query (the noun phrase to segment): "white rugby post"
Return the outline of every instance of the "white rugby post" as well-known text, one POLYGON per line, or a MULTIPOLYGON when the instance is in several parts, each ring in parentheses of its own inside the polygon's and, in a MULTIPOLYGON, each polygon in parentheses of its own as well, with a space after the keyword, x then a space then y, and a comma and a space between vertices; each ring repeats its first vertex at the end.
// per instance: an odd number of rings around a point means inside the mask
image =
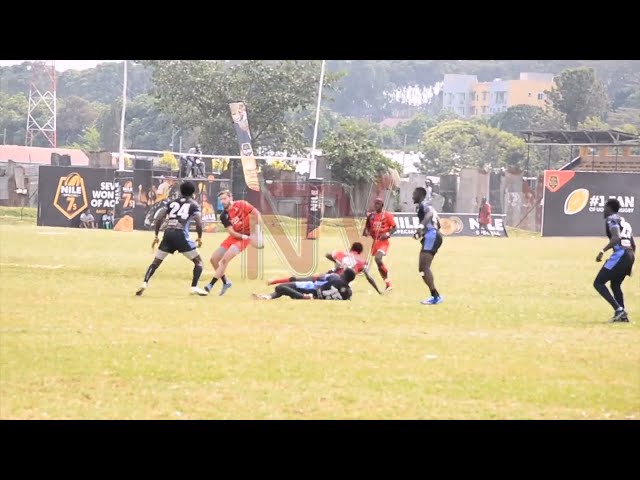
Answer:
POLYGON ((325 68, 325 60, 322 60, 320 78, 318 91, 317 104, 315 123, 313 137, 311 154, 310 169, 310 179, 313 179, 317 178, 317 162, 315 158, 317 137, 319 122, 322 92, 325 68))
POLYGON ((118 169, 122 171, 125 169, 124 150, 124 141, 125 119, 126 108, 127 88, 127 60, 124 60, 123 90, 122 99, 121 123, 120 127, 119 150, 119 165, 118 169))

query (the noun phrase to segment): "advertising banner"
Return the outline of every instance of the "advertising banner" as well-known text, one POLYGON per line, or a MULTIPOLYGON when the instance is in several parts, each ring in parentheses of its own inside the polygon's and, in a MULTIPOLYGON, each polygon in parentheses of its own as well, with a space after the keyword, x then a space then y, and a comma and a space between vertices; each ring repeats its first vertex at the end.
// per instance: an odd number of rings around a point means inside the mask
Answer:
MULTIPOLYGON (((492 214, 491 222, 488 226, 488 233, 484 228, 481 232, 477 218, 477 214, 455 213, 437 213, 440 220, 441 228, 440 233, 444 236, 481 236, 504 237, 508 237, 505 225, 506 214, 492 214)), ((397 225, 397 229, 393 236, 404 237, 410 237, 414 235, 420 222, 416 213, 406 212, 398 212, 393 213, 397 225)))
POLYGON ((114 181, 114 169, 61 166, 44 166, 39 166, 38 201, 38 210, 37 225, 42 226, 71 227, 78 227, 80 223, 80 215, 85 211, 92 214, 97 224, 105 213, 112 213, 116 205, 116 187, 114 181))
POLYGON ((605 227, 603 213, 605 203, 610 198, 617 198, 621 205, 619 213, 632 227, 635 232, 640 231, 640 211, 636 203, 640 195, 640 173, 583 172, 546 170, 544 176, 544 188, 542 236, 601 236, 605 234, 605 227))

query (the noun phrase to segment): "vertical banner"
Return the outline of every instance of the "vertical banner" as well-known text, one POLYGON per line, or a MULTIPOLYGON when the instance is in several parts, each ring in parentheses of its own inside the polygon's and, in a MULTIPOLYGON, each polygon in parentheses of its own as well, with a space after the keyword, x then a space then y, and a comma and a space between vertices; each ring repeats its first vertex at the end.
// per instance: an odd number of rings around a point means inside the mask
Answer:
POLYGON ((236 132, 242 163, 245 182, 249 188, 255 191, 260 190, 257 172, 257 167, 251 143, 251 137, 246 110, 245 102, 234 102, 229 104, 231 114, 236 132))
POLYGON ((309 200, 307 218, 307 226, 306 239, 317 239, 319 236, 320 226, 322 218, 322 180, 314 179, 310 179, 308 184, 309 194, 309 200))
POLYGON ((135 206, 135 202, 133 192, 133 171, 115 171, 115 197, 114 228, 115 231, 133 231, 134 227, 133 216, 133 211, 135 206))

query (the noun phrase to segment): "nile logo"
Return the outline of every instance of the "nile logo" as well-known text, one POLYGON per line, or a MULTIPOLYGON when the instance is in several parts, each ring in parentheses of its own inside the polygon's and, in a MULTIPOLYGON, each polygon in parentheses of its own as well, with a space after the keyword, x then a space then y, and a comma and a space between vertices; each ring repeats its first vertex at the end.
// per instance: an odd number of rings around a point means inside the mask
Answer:
POLYGON ((84 181, 80 174, 74 172, 65 177, 61 177, 57 188, 54 200, 54 206, 66 217, 71 220, 87 208, 88 204, 84 181))
POLYGON ((573 215, 578 213, 584 209, 589 201, 589 192, 586 188, 581 188, 573 191, 569 194, 565 201, 564 208, 564 213, 567 215, 573 215))

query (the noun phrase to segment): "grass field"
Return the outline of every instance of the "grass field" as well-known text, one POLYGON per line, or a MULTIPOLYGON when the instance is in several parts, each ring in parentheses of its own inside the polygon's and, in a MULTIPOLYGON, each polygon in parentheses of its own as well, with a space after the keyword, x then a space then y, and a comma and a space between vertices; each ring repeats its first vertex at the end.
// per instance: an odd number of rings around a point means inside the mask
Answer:
MULTIPOLYGON (((151 259, 152 233, 35 227, 34 212, 0 208, 0 419, 639 419, 640 411, 640 272, 623 283, 631 324, 606 324, 612 312, 591 286, 600 265, 593 258, 605 242, 602 238, 544 238, 514 231, 509 239, 447 238, 433 265, 437 284, 446 301, 437 307, 418 304, 428 293, 417 272, 417 242, 411 239, 393 238, 388 261, 395 289, 385 297, 376 296, 363 278, 354 281, 354 298, 351 302, 253 301, 250 293, 271 291, 262 280, 242 279, 238 260, 228 269, 235 286, 224 296, 189 297, 191 263, 181 256, 169 257, 152 279, 144 298, 133 296, 151 259)), ((265 277, 288 273, 268 244, 265 250, 265 277)), ((319 240, 319 253, 340 247, 340 236, 328 226, 319 240)), ((223 239, 223 234, 205 234, 202 252, 207 258, 223 239)), ((212 267, 207 265, 200 285, 211 277, 212 267)))

